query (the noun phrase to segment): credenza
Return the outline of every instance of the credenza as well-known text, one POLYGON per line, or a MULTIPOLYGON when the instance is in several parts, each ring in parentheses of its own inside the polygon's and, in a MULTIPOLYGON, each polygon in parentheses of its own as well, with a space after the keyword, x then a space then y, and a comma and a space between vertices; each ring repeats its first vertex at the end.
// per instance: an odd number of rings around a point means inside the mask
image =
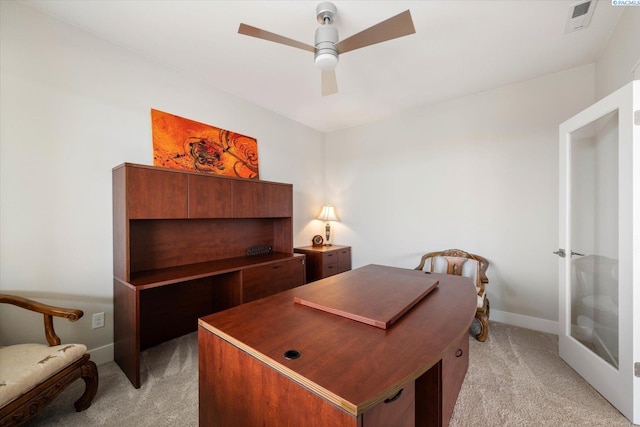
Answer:
POLYGON ((292 184, 247 180, 125 163, 113 169, 114 341, 114 359, 136 388, 141 386, 140 352, 147 348, 196 330, 197 318, 301 285, 306 282, 305 256, 293 253, 292 220, 292 184))
POLYGON ((469 278, 375 265, 368 265, 199 319, 199 426, 305 426, 360 427, 447 426, 469 364, 469 328, 476 311, 476 290, 469 278), (439 282, 437 287, 406 312, 386 330, 339 315, 294 302, 296 297, 334 293, 337 287, 346 299, 355 300, 360 307, 385 303, 403 296, 404 289, 434 278, 439 282), (372 301, 368 287, 385 287, 382 298, 372 301))
POLYGON ((294 253, 306 254, 306 274, 307 282, 311 282, 337 274, 351 270, 352 261, 351 260, 351 246, 329 245, 331 246, 307 246, 294 248, 294 253))

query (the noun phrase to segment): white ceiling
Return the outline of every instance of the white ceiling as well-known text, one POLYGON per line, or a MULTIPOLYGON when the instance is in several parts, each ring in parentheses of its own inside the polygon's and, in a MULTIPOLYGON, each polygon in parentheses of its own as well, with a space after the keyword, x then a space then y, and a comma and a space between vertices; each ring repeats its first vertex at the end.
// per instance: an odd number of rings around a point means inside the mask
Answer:
POLYGON ((607 0, 598 1, 590 27, 568 34, 563 33, 570 8, 577 0, 528 0, 492 1, 470 0, 425 1, 333 1, 338 8, 336 23, 341 40, 410 8, 416 30, 416 34, 342 54, 336 71, 340 93, 326 97, 320 96, 320 71, 314 67, 313 53, 237 34, 238 26, 241 22, 312 45, 317 22, 315 8, 319 1, 273 1, 83 0, 23 0, 24 3, 164 64, 189 76, 323 132, 329 132, 378 120, 411 109, 594 62, 602 52, 623 10, 607 0))

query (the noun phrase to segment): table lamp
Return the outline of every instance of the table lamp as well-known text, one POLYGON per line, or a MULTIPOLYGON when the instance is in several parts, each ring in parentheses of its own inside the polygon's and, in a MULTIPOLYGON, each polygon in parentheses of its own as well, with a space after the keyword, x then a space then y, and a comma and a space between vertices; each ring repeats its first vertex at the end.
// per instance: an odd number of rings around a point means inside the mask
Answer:
POLYGON ((322 220, 326 222, 325 229, 326 236, 325 245, 330 246, 333 244, 330 242, 331 232, 331 226, 330 221, 340 221, 337 217, 333 206, 329 205, 325 205, 320 213, 317 217, 317 219, 322 220))

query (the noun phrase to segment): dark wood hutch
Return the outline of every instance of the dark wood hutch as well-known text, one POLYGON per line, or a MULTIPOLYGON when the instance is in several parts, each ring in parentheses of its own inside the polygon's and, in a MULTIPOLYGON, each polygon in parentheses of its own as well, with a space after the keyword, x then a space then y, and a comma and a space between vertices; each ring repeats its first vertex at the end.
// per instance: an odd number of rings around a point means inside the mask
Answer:
POLYGON ((240 179, 125 163, 113 169, 113 248, 114 270, 114 359, 136 388, 140 387, 140 351, 174 338, 197 330, 197 318, 304 284, 305 280, 304 255, 293 253, 292 219, 292 184, 240 179), (270 248, 267 253, 248 256, 249 247, 270 248))

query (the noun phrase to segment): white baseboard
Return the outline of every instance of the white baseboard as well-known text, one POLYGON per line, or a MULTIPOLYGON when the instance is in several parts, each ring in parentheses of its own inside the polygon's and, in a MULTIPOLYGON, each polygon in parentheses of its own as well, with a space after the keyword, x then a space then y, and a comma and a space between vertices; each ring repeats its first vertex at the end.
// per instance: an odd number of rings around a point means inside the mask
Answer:
POLYGON ((89 349, 88 352, 91 356, 91 361, 92 359, 97 366, 113 361, 114 359, 114 347, 113 343, 104 346, 93 349, 89 349))
POLYGON ((490 320, 511 325, 525 328, 547 333, 558 335, 559 327, 558 321, 554 321, 523 315, 491 309, 490 314, 490 320))

